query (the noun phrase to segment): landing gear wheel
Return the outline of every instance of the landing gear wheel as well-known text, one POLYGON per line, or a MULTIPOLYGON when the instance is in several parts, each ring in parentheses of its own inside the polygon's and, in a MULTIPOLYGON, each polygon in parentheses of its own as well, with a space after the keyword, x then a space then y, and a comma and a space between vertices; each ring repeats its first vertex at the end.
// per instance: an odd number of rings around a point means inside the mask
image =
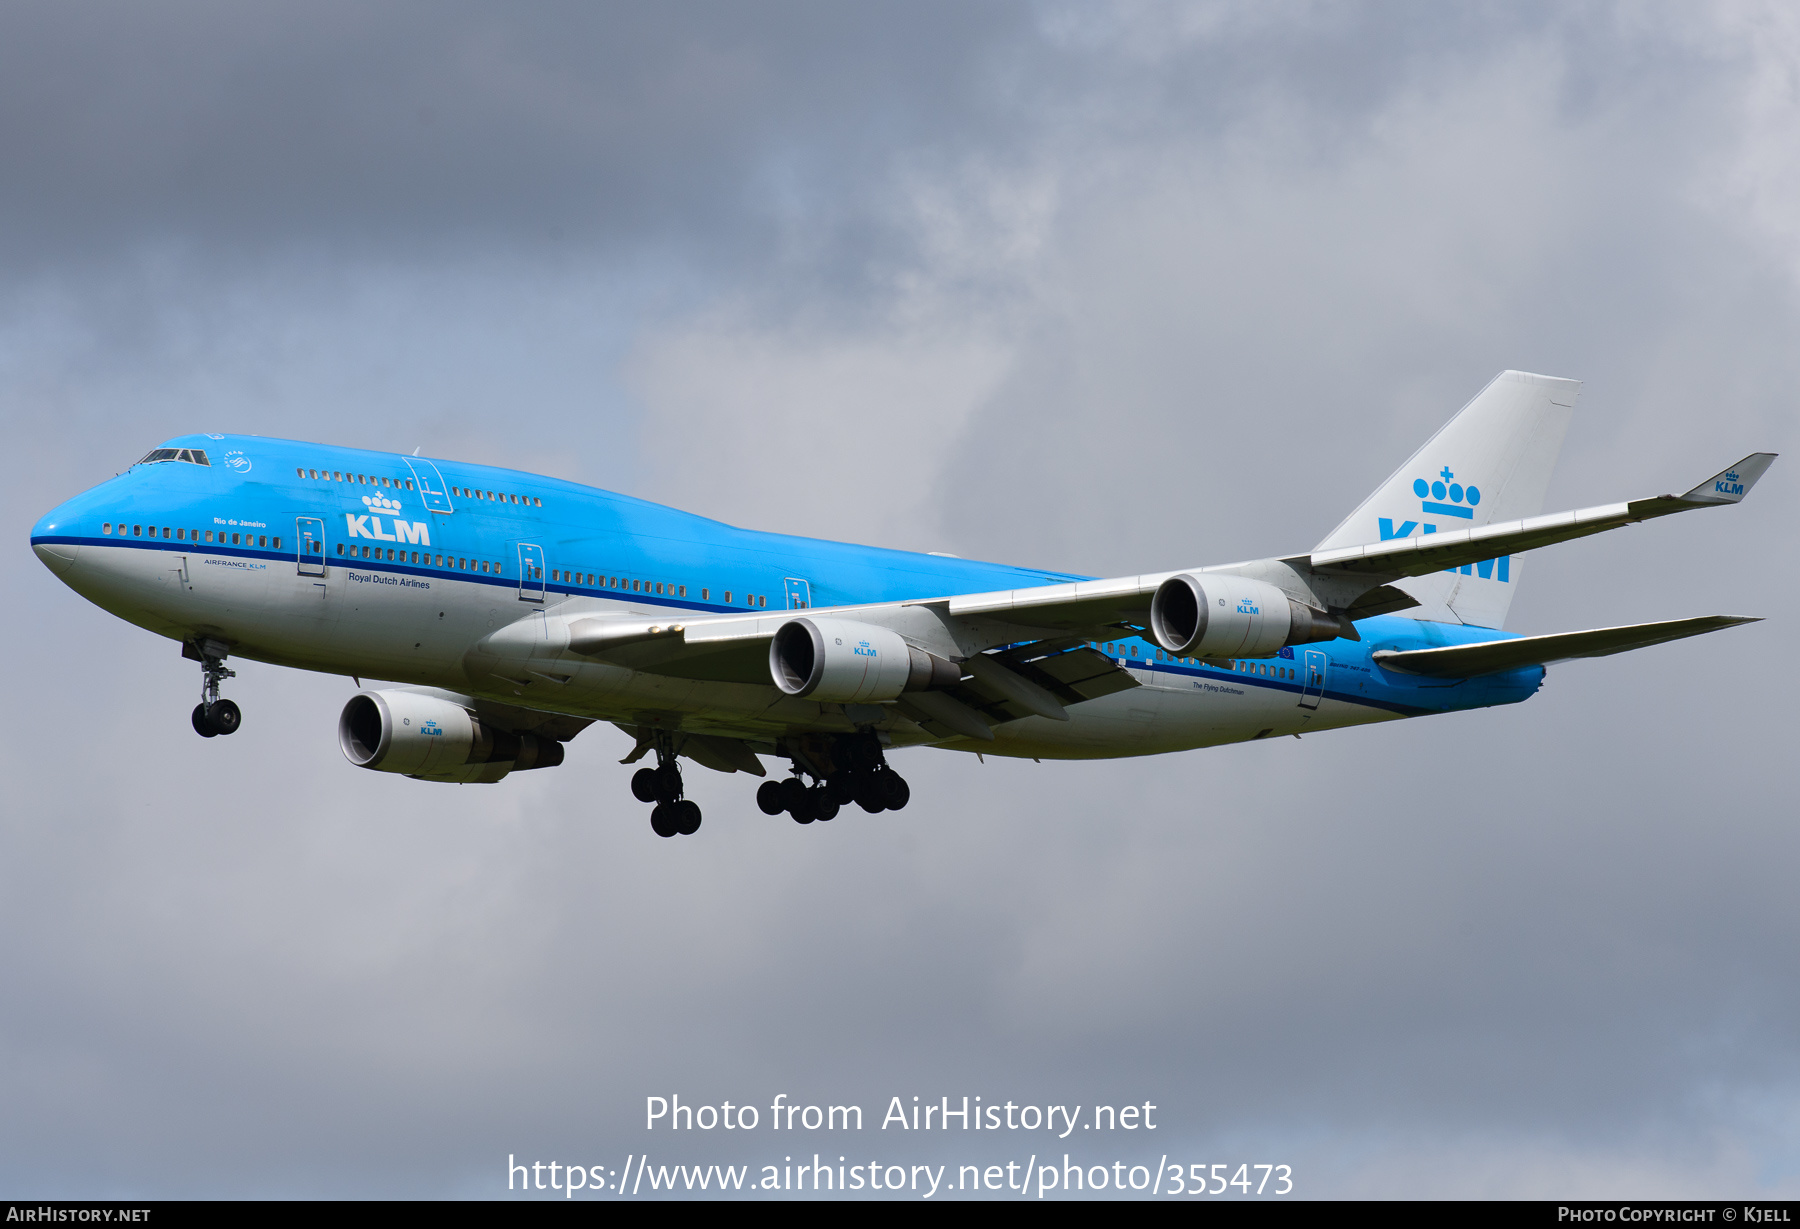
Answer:
POLYGON ((855 800, 858 805, 868 813, 880 813, 888 808, 886 786, 879 774, 868 773, 859 775, 855 800))
POLYGON ((698 805, 690 800, 683 800, 668 805, 675 813, 675 822, 676 830, 680 835, 687 836, 693 835, 699 830, 702 820, 702 812, 698 805))
POLYGON ((645 767, 634 773, 631 779, 631 790, 635 798, 641 802, 649 803, 657 801, 657 769, 650 767, 645 767))
POLYGON ((196 733, 205 738, 216 737, 217 731, 212 728, 207 718, 206 704, 202 703, 196 705, 193 710, 191 719, 193 728, 196 733))
POLYGON ((840 809, 839 803, 832 797, 826 786, 818 786, 809 792, 811 809, 814 816, 819 822, 828 822, 836 817, 840 809))
POLYGON ((665 804, 672 803, 681 797, 682 783, 680 769, 671 762, 654 769, 657 800, 665 804))
POLYGON ((803 825, 813 823, 818 817, 812 792, 803 788, 799 792, 799 801, 789 808, 790 813, 795 821, 803 825))
POLYGON ((784 780, 778 784, 783 809, 796 816, 804 809, 807 793, 804 783, 796 776, 784 780))
POLYGON ((879 776, 887 809, 897 811, 905 807, 910 798, 910 789, 905 779, 890 769, 879 776))
POLYGON ((856 786, 856 774, 847 770, 840 770, 830 774, 826 779, 825 785, 830 799, 839 806, 846 805, 854 801, 856 786))
POLYGON ((759 808, 764 814, 772 816, 782 813, 787 807, 783 799, 781 781, 766 781, 759 786, 756 795, 756 801, 759 808))
POLYGON ((675 836, 680 831, 674 804, 658 804, 651 813, 651 827, 658 836, 668 838, 675 836))
POLYGON ((217 734, 224 735, 235 733, 242 723, 241 710, 234 701, 227 699, 218 699, 206 707, 206 722, 217 734))

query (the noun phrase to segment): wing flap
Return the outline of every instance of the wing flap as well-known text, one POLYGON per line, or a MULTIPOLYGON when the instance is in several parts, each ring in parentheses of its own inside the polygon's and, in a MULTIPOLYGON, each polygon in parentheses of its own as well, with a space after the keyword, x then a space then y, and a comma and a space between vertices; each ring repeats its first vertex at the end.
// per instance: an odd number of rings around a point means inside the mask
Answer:
POLYGON ((1438 678, 1466 678, 1566 660, 1610 655, 1760 620, 1748 617, 1708 616, 1682 620, 1622 626, 1540 636, 1512 638, 1450 647, 1403 651, 1384 650, 1373 653, 1374 662, 1388 671, 1438 678))

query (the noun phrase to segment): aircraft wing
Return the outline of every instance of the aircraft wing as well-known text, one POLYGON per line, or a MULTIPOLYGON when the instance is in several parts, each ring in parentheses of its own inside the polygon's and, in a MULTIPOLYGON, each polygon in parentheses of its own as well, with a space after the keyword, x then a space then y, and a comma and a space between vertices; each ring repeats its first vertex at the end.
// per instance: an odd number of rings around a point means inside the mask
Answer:
MULTIPOLYGON (((567 649, 639 670, 685 678, 753 683, 767 680, 767 641, 788 621, 802 616, 846 618, 885 626, 950 660, 969 661, 999 646, 1060 643, 1065 654, 1083 641, 1143 632, 1159 585, 1182 572, 1173 571, 1006 590, 800 611, 663 617, 595 616, 574 619, 567 627, 567 649)), ((1755 453, 1681 495, 1666 495, 1476 528, 1244 563, 1183 570, 1197 574, 1230 574, 1269 582, 1306 605, 1357 619, 1408 607, 1414 600, 1383 582, 1492 559, 1683 511, 1740 502, 1776 457, 1771 453, 1755 453)), ((965 679, 964 686, 983 693, 959 697, 964 704, 996 715, 1020 709, 1054 717, 1057 704, 1090 697, 1061 679, 1063 691, 1037 678, 1018 660, 1002 675, 965 679), (1017 687, 1015 677, 1027 677, 1030 689, 1017 687)), ((937 714, 937 724, 951 728, 961 713, 937 714)), ((1461 648, 1420 652, 1461 653, 1461 648)))
POLYGON ((1408 674, 1439 678, 1465 678, 1579 658, 1606 656, 1760 620, 1746 617, 1709 616, 1530 637, 1513 638, 1441 648, 1402 651, 1380 650, 1371 656, 1384 669, 1408 674))
POLYGON ((1314 552, 1307 561, 1313 569, 1326 572, 1375 574, 1385 576, 1420 576, 1583 537, 1677 512, 1740 502, 1776 457, 1774 453, 1755 453, 1681 495, 1668 495, 1546 515, 1455 532, 1423 535, 1357 546, 1314 552))

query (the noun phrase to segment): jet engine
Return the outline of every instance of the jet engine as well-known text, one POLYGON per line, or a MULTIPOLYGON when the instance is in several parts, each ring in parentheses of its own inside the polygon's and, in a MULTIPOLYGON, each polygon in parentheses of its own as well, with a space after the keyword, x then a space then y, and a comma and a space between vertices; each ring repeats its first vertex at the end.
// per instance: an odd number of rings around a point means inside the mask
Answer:
POLYGON ((962 678, 960 666, 906 643, 900 635, 888 629, 849 620, 821 618, 795 618, 783 624, 772 637, 769 654, 770 670, 775 686, 788 695, 826 702, 863 703, 896 699, 902 692, 955 685, 962 678))
POLYGON ((347 759, 358 767, 403 774, 421 780, 469 783, 494 783, 512 771, 554 766, 564 762, 564 746, 552 738, 499 730, 462 705, 438 695, 401 689, 361 690, 348 701, 339 718, 339 743, 347 759))
POLYGON ((1151 600, 1151 629, 1157 643, 1171 653, 1217 658, 1270 656, 1285 645, 1327 641, 1341 636, 1357 639, 1353 625, 1345 618, 1319 611, 1289 598, 1282 590, 1264 582, 1222 574, 1195 575, 1180 574, 1163 581, 1151 600))

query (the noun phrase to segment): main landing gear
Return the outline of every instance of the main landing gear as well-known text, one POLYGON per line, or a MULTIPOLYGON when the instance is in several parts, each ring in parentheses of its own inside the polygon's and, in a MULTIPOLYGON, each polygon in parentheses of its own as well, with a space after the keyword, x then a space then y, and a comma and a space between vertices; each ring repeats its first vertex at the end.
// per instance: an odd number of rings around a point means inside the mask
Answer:
POLYGON ((871 736, 861 736, 834 744, 825 755, 803 753, 794 755, 794 775, 782 781, 765 781, 755 795, 760 809, 771 816, 785 812, 801 825, 834 820, 841 808, 853 802, 868 813, 904 809, 911 796, 906 780, 886 764, 880 744, 871 736), (809 787, 801 776, 803 772, 815 778, 809 787))
POLYGON ((200 661, 203 673, 202 701, 192 710, 191 721, 196 733, 207 738, 235 733, 240 726, 242 719, 241 710, 235 702, 219 697, 221 681, 235 676, 235 672, 224 666, 226 647, 208 639, 197 646, 191 643, 184 645, 183 656, 200 661))
POLYGON ((691 835, 698 831, 702 821, 702 812, 697 804, 682 797, 683 787, 681 771, 665 735, 659 737, 655 747, 658 766, 641 768, 632 777, 631 790, 639 801, 655 804, 651 814, 651 828, 658 836, 666 838, 678 835, 691 835))

